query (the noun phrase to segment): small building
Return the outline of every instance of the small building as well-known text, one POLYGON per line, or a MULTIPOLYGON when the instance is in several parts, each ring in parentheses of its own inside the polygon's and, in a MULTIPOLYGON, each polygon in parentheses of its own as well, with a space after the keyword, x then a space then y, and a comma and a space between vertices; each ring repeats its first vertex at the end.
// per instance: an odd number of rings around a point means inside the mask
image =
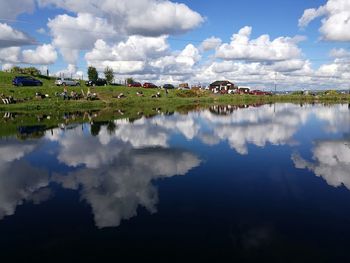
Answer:
POLYGON ((186 90, 190 89, 189 84, 187 83, 183 83, 179 84, 179 87, 178 88, 182 90, 186 90))
POLYGON ((235 90, 238 88, 231 82, 226 80, 224 81, 216 81, 210 84, 209 89, 210 90, 214 93, 229 93, 230 90, 235 90))

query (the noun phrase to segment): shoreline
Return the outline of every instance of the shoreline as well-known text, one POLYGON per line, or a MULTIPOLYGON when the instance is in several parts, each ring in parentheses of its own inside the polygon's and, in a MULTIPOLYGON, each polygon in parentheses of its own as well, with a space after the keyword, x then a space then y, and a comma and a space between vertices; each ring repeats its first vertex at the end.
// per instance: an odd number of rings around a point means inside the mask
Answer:
MULTIPOLYGON (((85 97, 77 100, 65 100, 57 95, 63 91, 63 87, 24 87, 2 88, 0 92, 6 96, 10 96, 20 102, 12 104, 0 104, 0 112, 17 111, 68 110, 94 110, 109 109, 132 107, 140 108, 147 107, 175 107, 199 105, 228 104, 236 105, 243 104, 263 104, 276 103, 280 102, 285 103, 350 103, 350 94, 308 95, 276 94, 277 95, 245 95, 233 94, 217 95, 207 91, 175 90, 169 90, 167 94, 164 90, 137 88, 107 86, 103 87, 96 87, 90 88, 92 92, 97 94, 98 100, 87 100, 85 97), (158 92, 160 92, 160 98, 151 98, 158 92), (43 98, 34 95, 37 93, 48 96, 43 98), (125 95, 122 99, 116 97, 121 94, 125 95), (136 95, 142 91, 142 96, 136 95)), ((67 87, 69 93, 72 91, 79 94, 85 92, 88 87, 67 87)))

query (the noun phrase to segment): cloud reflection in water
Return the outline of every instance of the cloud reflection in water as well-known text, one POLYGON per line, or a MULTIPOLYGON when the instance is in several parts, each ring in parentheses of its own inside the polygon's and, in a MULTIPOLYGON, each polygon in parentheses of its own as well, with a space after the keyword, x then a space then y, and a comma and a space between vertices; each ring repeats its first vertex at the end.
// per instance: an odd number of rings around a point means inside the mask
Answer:
MULTIPOLYGON (((74 189, 80 192, 81 198, 91 205, 96 224, 99 228, 118 226, 123 220, 135 217, 138 207, 145 207, 149 212, 154 213, 158 202, 158 192, 153 184, 156 180, 186 174, 192 169, 199 166, 201 162, 199 157, 191 151, 175 148, 171 141, 174 135, 181 135, 187 141, 197 140, 211 147, 225 141, 239 154, 248 154, 248 144, 263 147, 268 144, 297 146, 295 134, 313 117, 322 122, 322 127, 326 133, 349 133, 350 114, 347 106, 338 105, 330 107, 318 106, 303 106, 288 104, 279 104, 230 110, 228 115, 217 115, 210 111, 192 112, 186 115, 176 113, 170 116, 160 115, 150 118, 141 118, 132 122, 125 119, 113 121, 113 129, 108 129, 107 125, 100 125, 96 136, 92 136, 80 126, 65 131, 58 129, 46 133, 42 140, 20 142, 13 139, 0 141, 0 218, 14 214, 16 207, 27 201, 38 203, 48 199, 52 194, 48 184, 57 183, 66 189, 74 189), (59 172, 49 175, 50 168, 37 168, 25 158, 33 153, 49 154, 39 149, 38 144, 53 143, 56 163, 66 167, 65 172, 59 172)), ((350 148, 346 146, 346 141, 317 142, 314 152, 315 163, 307 162, 295 153, 292 158, 297 168, 307 168, 326 179, 329 184, 336 186, 343 183, 350 189, 350 182, 347 175, 349 170, 350 148)))

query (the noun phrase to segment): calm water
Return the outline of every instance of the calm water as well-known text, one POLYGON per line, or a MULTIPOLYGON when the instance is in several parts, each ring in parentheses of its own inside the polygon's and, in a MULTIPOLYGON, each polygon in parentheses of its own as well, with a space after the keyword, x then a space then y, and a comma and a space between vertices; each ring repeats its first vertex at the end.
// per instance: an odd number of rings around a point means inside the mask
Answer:
POLYGON ((348 105, 306 105, 279 104, 257 107, 218 107, 182 114, 162 115, 130 121, 126 119, 65 125, 64 121, 51 129, 40 127, 19 127, 14 134, 0 139, 0 248, 2 262, 57 261, 67 260, 105 262, 126 262, 132 260, 158 262, 299 262, 350 262, 350 111, 348 105), (39 128, 39 133, 24 140, 22 134, 33 134, 39 128))

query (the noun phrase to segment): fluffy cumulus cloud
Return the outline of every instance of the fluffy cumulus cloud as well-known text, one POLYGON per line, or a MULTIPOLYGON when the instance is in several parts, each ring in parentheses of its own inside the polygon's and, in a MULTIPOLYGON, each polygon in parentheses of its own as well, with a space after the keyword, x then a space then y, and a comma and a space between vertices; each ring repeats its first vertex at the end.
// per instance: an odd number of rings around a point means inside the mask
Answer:
POLYGON ((65 60, 66 61, 71 64, 76 64, 78 59, 79 53, 82 50, 86 50, 92 48, 97 39, 109 39, 116 35, 114 28, 109 24, 107 20, 103 18, 99 18, 87 13, 78 13, 76 17, 67 15, 66 14, 58 16, 53 19, 49 20, 48 25, 53 39, 52 42, 55 47, 59 48, 65 60))
POLYGON ((330 50, 330 56, 336 58, 350 58, 350 51, 343 48, 335 49, 337 48, 330 50))
POLYGON ((184 4, 176 3, 166 0, 101 0, 97 2, 92 0, 39 0, 40 6, 52 5, 77 13, 88 13, 102 17, 107 17, 109 22, 119 31, 127 35, 133 35, 156 36, 167 34, 176 34, 185 32, 193 29, 201 24, 205 20, 200 14, 192 10, 184 4))
POLYGON ((125 77, 129 74, 138 75, 143 79, 147 79, 147 75, 151 76, 152 81, 158 82, 162 78, 183 77, 193 74, 194 67, 201 57, 200 52, 194 45, 190 44, 186 46, 183 50, 177 51, 171 51, 167 42, 168 36, 153 37, 131 36, 125 40, 111 46, 102 39, 97 40, 92 50, 86 53, 85 58, 89 64, 94 66, 101 71, 107 66, 113 68, 114 72, 120 76, 125 77))
POLYGON ((211 37, 205 40, 201 43, 201 48, 203 51, 207 51, 215 49, 222 43, 222 40, 219 38, 213 37, 211 37))
POLYGON ((216 51, 216 57, 227 60, 269 61, 279 61, 297 58, 301 57, 301 51, 296 44, 301 40, 299 38, 281 37, 275 39, 271 41, 269 35, 263 35, 255 39, 250 39, 252 31, 252 27, 246 26, 239 30, 239 32, 233 35, 230 43, 225 43, 219 46, 216 51))
POLYGON ((303 16, 299 20, 299 26, 303 27, 307 26, 310 22, 318 17, 325 17, 322 20, 322 26, 320 27, 320 31, 324 39, 334 41, 350 41, 350 2, 347 0, 329 0, 325 5, 318 8, 309 9, 305 10, 303 16))
POLYGON ((71 77, 75 79, 82 79, 82 78, 84 74, 85 73, 80 70, 78 70, 77 66, 74 64, 69 64, 68 63, 67 68, 61 70, 55 73, 54 75, 58 77, 71 77))
POLYGON ((5 23, 0 23, 0 62, 5 63, 13 63, 42 64, 53 64, 57 59, 57 53, 55 49, 51 44, 38 45, 35 50, 31 49, 22 50, 21 46, 31 45, 35 45, 37 44, 35 40, 26 34, 13 28, 5 23))
POLYGON ((0 23, 0 48, 10 47, 17 46, 30 45, 35 44, 35 40, 30 37, 26 34, 13 28, 7 24, 5 23, 0 23))
POLYGON ((57 53, 53 46, 49 44, 43 44, 45 45, 35 47, 37 49, 29 49, 23 50, 19 47, 0 48, 0 62, 6 64, 13 64, 22 63, 27 64, 46 65, 55 63, 57 59, 57 53))
POLYGON ((20 63, 21 48, 19 47, 10 47, 6 48, 0 48, 0 62, 8 64, 9 63, 20 63))
POLYGON ((102 68, 109 66, 123 74, 138 73, 145 74, 146 65, 144 61, 154 56, 153 51, 157 53, 168 47, 163 36, 183 33, 193 29, 200 25, 204 20, 201 15, 190 9, 187 5, 164 0, 100 0, 97 5, 95 1, 76 1, 66 0, 62 1, 50 0, 40 0, 38 6, 43 7, 50 5, 61 8, 74 13, 71 15, 59 15, 49 21, 48 26, 53 39, 53 45, 59 49, 63 56, 64 60, 70 64, 76 64, 81 51, 86 51, 92 49, 86 56, 88 64, 98 61, 96 66, 102 68), (114 50, 102 60, 98 56, 109 48, 114 50), (145 47, 139 41, 144 41, 145 47), (160 49, 156 50, 152 47, 160 49))
POLYGON ((45 65, 49 64, 53 64, 57 59, 57 53, 53 46, 49 44, 45 44, 41 46, 39 46, 34 50, 24 50, 22 53, 22 57, 23 57, 22 61, 25 63, 34 64, 45 64, 45 65))
POLYGON ((96 41, 94 47, 91 51, 86 53, 85 57, 89 65, 93 65, 102 71, 107 66, 111 66, 116 73, 122 74, 143 72, 148 62, 152 60, 161 57, 169 52, 168 48, 167 37, 163 36, 159 37, 130 36, 126 41, 122 41, 114 45, 108 45, 105 41, 100 39, 96 41))

